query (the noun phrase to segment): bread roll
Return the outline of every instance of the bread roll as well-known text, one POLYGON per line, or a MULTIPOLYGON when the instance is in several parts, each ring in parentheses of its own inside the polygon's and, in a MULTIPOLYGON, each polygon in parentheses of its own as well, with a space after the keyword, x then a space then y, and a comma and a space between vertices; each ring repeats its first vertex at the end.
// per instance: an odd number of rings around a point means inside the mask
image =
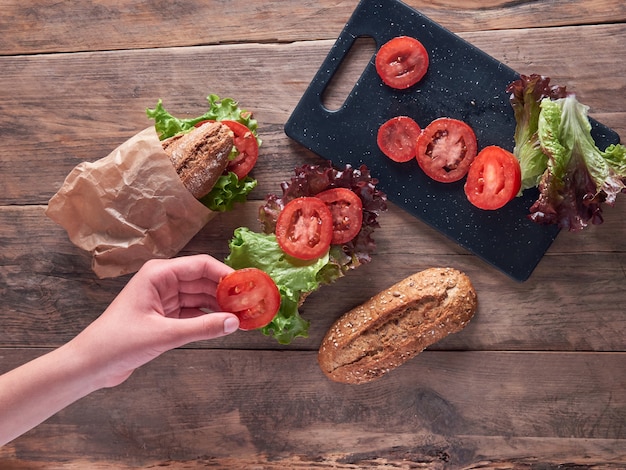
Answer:
POLYGON ((464 274, 452 268, 431 268, 410 276, 378 294, 339 318, 327 333, 321 344, 318 354, 318 361, 323 372, 333 381, 351 384, 362 384, 378 378, 415 356, 427 347, 447 336, 464 328, 473 316, 477 306, 477 296, 469 278, 464 274))
POLYGON ((207 122, 185 134, 175 136, 161 142, 164 150, 169 157, 185 187, 198 199, 209 193, 229 163, 229 156, 234 144, 234 136, 232 131, 225 125, 218 122, 207 122))

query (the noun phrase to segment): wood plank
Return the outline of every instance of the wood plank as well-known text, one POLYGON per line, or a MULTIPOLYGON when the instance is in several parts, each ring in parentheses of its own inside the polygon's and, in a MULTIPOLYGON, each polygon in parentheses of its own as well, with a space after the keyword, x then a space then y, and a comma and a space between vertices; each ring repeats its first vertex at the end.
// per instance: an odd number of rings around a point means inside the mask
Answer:
MULTIPOLYGON (((154 106, 159 98, 163 98, 166 107, 177 115, 198 115, 206 110, 205 96, 210 92, 235 97, 244 107, 253 111, 260 123, 260 130, 263 140, 261 160, 254 172, 260 183, 255 195, 260 198, 277 187, 278 183, 291 175, 293 168, 316 159, 314 155, 288 139, 283 132, 283 126, 333 43, 329 40, 293 44, 216 46, 133 51, 0 57, 0 89, 15 91, 3 97, 3 111, 0 115, 0 188, 0 204, 45 204, 61 185, 65 177, 77 163, 102 158, 131 135, 152 124, 145 115, 145 108, 154 106), (256 79, 243 84, 238 79, 251 69, 255 70, 256 79), (212 73, 214 63, 230 63, 228 67, 212 73)), ((567 84, 603 123, 626 136, 623 87, 626 74, 626 61, 615 60, 616 51, 624 55, 622 44, 626 39, 626 25, 561 28, 557 32, 535 31, 495 31, 466 35, 467 39, 521 72, 546 74, 554 78, 555 83, 567 84), (584 42, 590 47, 573 50, 567 44, 584 42), (611 73, 597 73, 608 69, 611 73)))
MULTIPOLYGON (((121 386, 96 392, 64 410, 0 450, 1 469, 167 468, 478 469, 626 468, 626 318, 624 311, 626 205, 619 196, 617 206, 605 210, 605 223, 576 234, 561 233, 527 283, 516 283, 393 205, 382 217, 373 262, 309 297, 301 313, 312 322, 310 337, 284 347, 256 332, 239 332, 225 338, 191 344, 167 353, 143 367, 121 386), (320 372, 315 353, 323 335, 339 315, 412 272, 434 266, 453 266, 468 273, 479 293, 479 311, 466 329, 443 340, 382 380, 359 387, 331 383, 320 372)), ((222 260, 233 229, 243 224, 257 229, 256 210, 266 193, 275 192, 296 166, 320 160, 284 136, 283 126, 358 1, 294 0, 289 2, 197 1, 170 3, 129 0, 66 2, 3 0, 0 18, 0 111, 0 374, 70 340, 105 309, 129 278, 99 280, 91 273, 89 256, 68 242, 65 231, 44 216, 45 204, 75 164, 101 157, 149 123, 143 111, 161 98, 176 115, 202 113, 208 92, 235 97, 259 119, 263 139, 262 160, 254 172, 260 183, 247 204, 210 222, 180 254, 210 253, 222 260)), ((626 3, 621 0, 444 0, 406 0, 435 20, 521 73, 542 73, 569 87, 600 121, 626 136, 625 75, 626 3)), ((340 96, 351 88, 350 77, 332 90, 340 96)), ((359 76, 358 64, 346 76, 359 76)), ((372 53, 360 48, 362 59, 372 53)))
MULTIPOLYGON (((49 468, 74 468, 88 460, 90 468, 107 465, 161 466, 177 468, 221 467, 244 468, 245 463, 298 463, 293 468, 365 468, 379 464, 394 468, 509 468, 556 468, 556 464, 579 464, 591 468, 615 468, 626 463, 626 374, 624 353, 597 353, 425 352, 381 380, 360 386, 339 385, 324 378, 312 352, 206 351, 173 350, 135 372, 128 381, 117 388, 99 391, 72 405, 33 430, 0 449, 0 466, 14 468, 33 462, 46 462, 49 468)), ((0 351, 3 370, 45 351, 19 350, 0 351)))
MULTIPOLYGON (((239 332, 227 338, 191 346, 205 348, 218 347, 254 349, 316 349, 333 321, 346 311, 406 276, 431 266, 452 266, 467 272, 479 293, 479 309, 475 318, 461 334, 454 335, 435 345, 432 349, 509 350, 620 351, 626 349, 626 317, 623 313, 625 252, 622 237, 626 230, 626 204, 621 203, 607 213, 605 224, 589 228, 579 233, 561 233, 528 281, 520 283, 511 280, 421 222, 392 205, 381 217, 381 228, 374 233, 378 249, 371 263, 352 272, 331 286, 324 286, 307 300, 300 313, 312 322, 309 339, 299 339, 287 348, 282 347, 259 333, 239 332)), ((0 206, 0 307, 0 347, 57 346, 69 340, 100 314, 124 285, 128 277, 100 280, 90 271, 90 256, 70 243, 64 230, 45 216, 43 206, 0 206)), ((259 202, 250 202, 231 213, 221 215, 204 228, 180 254, 209 253, 221 260, 228 254, 228 243, 235 228, 244 224, 259 231, 256 216, 259 202)))
POLYGON ((624 138, 626 131, 625 125, 616 123, 624 118, 624 85, 620 76, 622 72, 602 74, 599 70, 616 71, 622 67, 626 56, 626 50, 617 46, 626 40, 626 24, 616 24, 519 31, 499 36, 497 40, 490 40, 488 33, 475 32, 462 34, 461 37, 521 73, 528 74, 537 73, 549 76, 554 84, 566 85, 569 91, 575 92, 580 101, 591 106, 590 114, 610 114, 617 113, 610 125, 624 138), (572 52, 575 50, 581 53, 580 62, 572 52), (572 48, 572 44, 580 44, 581 47, 572 48))
MULTIPOLYGON (((2 4, 3 14, 0 18, 0 55, 29 54, 91 50, 113 50, 204 45, 209 44, 247 42, 289 42, 305 40, 336 38, 357 5, 357 0, 347 2, 334 0, 301 0, 264 2, 251 5, 249 1, 186 1, 183 8, 177 3, 160 3, 126 0, 61 3, 48 0, 39 2, 35 5, 15 0, 4 0, 2 4)), ((600 23, 599 24, 626 22, 626 5, 620 0, 529 1, 513 2, 502 0, 478 1, 451 0, 435 3, 425 0, 406 0, 408 4, 454 32, 530 28, 600 23)))

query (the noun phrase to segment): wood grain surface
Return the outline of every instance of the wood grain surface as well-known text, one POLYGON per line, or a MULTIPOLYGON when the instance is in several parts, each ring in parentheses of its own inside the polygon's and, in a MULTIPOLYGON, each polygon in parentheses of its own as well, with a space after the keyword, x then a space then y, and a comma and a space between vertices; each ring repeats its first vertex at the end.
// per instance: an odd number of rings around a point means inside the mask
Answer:
MULTIPOLYGON (((605 210, 605 223, 577 233, 560 233, 528 281, 520 283, 508 278, 391 203, 374 235, 378 246, 372 262, 310 296, 300 312, 311 321, 310 335, 284 347, 256 332, 240 332, 217 340, 194 343, 166 354, 135 372, 125 384, 84 398, 0 450, 0 469, 208 468, 251 469, 305 468, 460 469, 626 469, 626 195, 619 195, 616 206, 605 210), (431 266, 451 266, 468 273, 479 295, 479 311, 466 329, 439 342, 383 379, 361 387, 328 382, 316 363, 317 347, 329 327, 341 314, 404 277, 431 266)), ((174 114, 193 116, 204 112, 208 92, 235 98, 257 118, 263 143, 254 176, 260 181, 249 202, 209 222, 180 254, 208 253, 223 260, 234 229, 242 225, 258 230, 257 209, 267 193, 277 192, 296 166, 321 160, 285 136, 282 128, 358 1, 230 1, 148 2, 138 1, 36 2, 0 0, 0 345, 0 372, 9 370, 70 340, 104 310, 129 278, 98 279, 90 269, 90 256, 70 243, 64 230, 45 216, 46 205, 76 163, 100 159, 125 140, 151 124, 144 112, 160 98, 174 114)), ((590 106, 590 116, 626 136, 626 4, 622 0, 564 1, 410 1, 406 3, 519 72, 544 74, 575 92, 580 101, 590 106)), ((330 92, 336 101, 346 94, 370 53, 367 44, 330 92)))

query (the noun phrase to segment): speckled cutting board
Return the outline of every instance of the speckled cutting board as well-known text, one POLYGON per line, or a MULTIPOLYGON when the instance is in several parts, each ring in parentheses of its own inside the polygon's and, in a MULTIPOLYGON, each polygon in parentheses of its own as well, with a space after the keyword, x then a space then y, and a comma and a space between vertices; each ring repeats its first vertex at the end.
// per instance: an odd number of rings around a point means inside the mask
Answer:
MULTIPOLYGON (((498 145, 513 151, 515 119, 505 87, 519 77, 518 73, 453 34, 412 8, 396 0, 362 0, 357 7, 286 124, 285 131, 288 136, 338 166, 366 164, 390 200, 515 280, 524 281, 529 277, 559 232, 555 226, 540 226, 527 219, 529 208, 538 196, 536 190, 528 190, 498 211, 484 211, 476 208, 468 202, 463 190, 464 179, 457 183, 445 184, 435 182, 423 174, 415 160, 405 163, 396 163, 385 157, 377 147, 376 137, 379 126, 390 118, 400 115, 412 116, 422 128, 436 118, 449 117, 463 120, 474 128, 480 148, 490 145, 498 145), (422 81, 407 90, 395 90, 383 85, 375 69, 373 56, 341 108, 332 112, 322 105, 322 94, 357 38, 367 36, 373 37, 378 47, 398 35, 412 36, 421 41, 429 52, 430 62, 429 69, 422 81)), ((592 119, 594 137, 600 148, 619 142, 619 135, 592 119)))

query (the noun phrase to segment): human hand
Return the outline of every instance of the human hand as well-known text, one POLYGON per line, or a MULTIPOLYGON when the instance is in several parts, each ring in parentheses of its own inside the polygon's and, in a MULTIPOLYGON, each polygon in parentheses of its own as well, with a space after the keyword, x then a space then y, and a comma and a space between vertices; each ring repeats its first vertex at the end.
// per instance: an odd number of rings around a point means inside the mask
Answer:
POLYGON ((234 270, 208 255, 197 255, 166 260, 150 260, 132 278, 101 316, 70 342, 70 346, 78 349, 77 353, 91 361, 90 366, 94 372, 95 388, 115 386, 127 379, 135 369, 169 350, 194 341, 220 337, 236 331, 239 325, 239 319, 232 313, 216 312, 219 308, 214 295, 220 278, 234 270), (207 313, 200 308, 215 312, 207 313))

